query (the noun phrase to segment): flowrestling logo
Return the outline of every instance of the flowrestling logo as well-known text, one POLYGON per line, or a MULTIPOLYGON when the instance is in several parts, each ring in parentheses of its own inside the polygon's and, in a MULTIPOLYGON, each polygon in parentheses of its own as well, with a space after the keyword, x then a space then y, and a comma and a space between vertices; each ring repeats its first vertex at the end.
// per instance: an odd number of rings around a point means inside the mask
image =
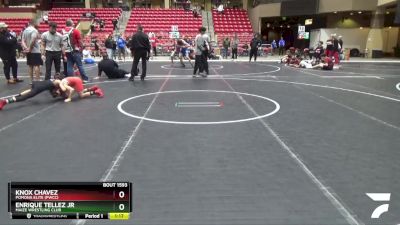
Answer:
MULTIPOLYGON (((391 193, 366 193, 366 195, 374 201, 379 202, 388 202, 390 201, 391 193)), ((385 204, 383 204, 377 207, 372 213, 371 218, 376 219, 380 218, 380 216, 384 213, 389 211, 389 203, 385 204)))

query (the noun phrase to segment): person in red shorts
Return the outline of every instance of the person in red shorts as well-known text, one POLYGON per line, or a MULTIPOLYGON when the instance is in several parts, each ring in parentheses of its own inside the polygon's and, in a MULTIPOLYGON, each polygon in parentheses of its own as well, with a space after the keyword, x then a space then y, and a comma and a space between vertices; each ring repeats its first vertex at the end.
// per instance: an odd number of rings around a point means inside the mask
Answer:
POLYGON ((89 88, 84 88, 83 82, 81 78, 77 77, 67 77, 63 79, 62 79, 60 83, 60 89, 67 94, 67 98, 63 101, 66 102, 71 102, 72 98, 71 98, 74 92, 77 92, 80 97, 81 98, 90 97, 88 96, 96 95, 99 97, 103 97, 104 95, 102 90, 97 86, 96 85, 89 88))
POLYGON ((332 57, 328 57, 326 54, 322 54, 321 57, 322 63, 319 64, 313 67, 315 69, 321 68, 323 70, 333 70, 334 64, 333 59, 332 61, 332 57))

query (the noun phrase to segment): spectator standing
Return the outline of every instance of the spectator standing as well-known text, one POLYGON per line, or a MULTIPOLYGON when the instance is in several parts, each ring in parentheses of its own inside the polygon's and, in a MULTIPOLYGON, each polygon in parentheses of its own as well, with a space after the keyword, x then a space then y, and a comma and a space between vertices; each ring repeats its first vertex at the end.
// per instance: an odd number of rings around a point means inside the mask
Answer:
POLYGON ((319 63, 321 60, 321 55, 324 54, 323 42, 321 41, 319 41, 314 51, 314 55, 316 63, 319 63))
POLYGON ((40 36, 38 30, 37 31, 38 24, 35 19, 32 19, 29 23, 29 25, 24 31, 22 35, 22 46, 24 50, 27 54, 28 73, 32 81, 35 79, 40 81, 40 77, 41 73, 40 70, 40 66, 43 65, 43 61, 41 57, 40 45, 39 44, 40 36))
POLYGON ((339 36, 338 39, 338 41, 340 45, 340 49, 341 49, 345 48, 343 47, 343 43, 342 36, 339 36))
POLYGON ((272 51, 272 55, 274 55, 276 53, 277 45, 276 41, 274 39, 271 43, 272 51))
POLYGON ((117 40, 118 54, 118 55, 119 60, 122 60, 121 55, 122 55, 124 60, 125 62, 126 53, 125 55, 126 42, 124 38, 122 37, 124 36, 119 36, 117 40))
POLYGON ((113 19, 112 21, 113 27, 114 32, 117 28, 118 22, 118 20, 114 19, 113 19))
POLYGON ((278 43, 279 51, 279 56, 284 55, 285 47, 286 44, 284 39, 283 38, 282 36, 278 43))
POLYGON ((151 46, 152 48, 153 54, 156 58, 157 54, 157 47, 158 41, 156 35, 153 33, 150 39, 151 46))
POLYGON ((103 31, 104 27, 105 27, 104 20, 100 20, 100 31, 103 31))
POLYGON ((113 54, 113 59, 115 59, 116 61, 117 57, 116 54, 117 56, 117 38, 113 38, 113 43, 112 41, 113 45, 113 52, 112 56, 113 54))
POLYGON ((206 77, 209 75, 208 62, 207 60, 208 56, 209 48, 210 50, 209 44, 210 40, 207 34, 205 34, 207 28, 203 27, 202 26, 199 30, 200 33, 196 36, 195 41, 195 64, 193 73, 193 77, 196 77, 197 73, 197 70, 199 70, 199 74, 204 77, 206 77), (206 74, 202 74, 205 70, 206 74))
POLYGON ((77 68, 78 67, 80 75, 82 76, 83 82, 88 82, 89 78, 87 77, 84 69, 83 68, 81 52, 83 50, 83 46, 81 34, 79 30, 74 28, 74 24, 72 20, 68 19, 66 22, 66 27, 62 30, 64 45, 65 50, 67 59, 67 76, 73 76, 74 74, 74 70, 73 68, 76 63, 77 68))
POLYGON ((340 57, 339 58, 340 60, 344 60, 344 49, 342 37, 343 36, 339 36, 338 38, 339 48, 339 53, 340 57))
POLYGON ((339 42, 337 38, 336 34, 332 37, 333 43, 333 50, 334 64, 337 65, 340 63, 339 55, 340 49, 339 42))
POLYGON ((229 49, 231 44, 230 43, 230 39, 227 37, 226 37, 223 42, 223 46, 224 50, 223 54, 223 58, 227 59, 228 55, 228 49, 229 49))
POLYGON ((93 41, 95 52, 94 53, 94 57, 100 56, 100 47, 99 47, 97 39, 94 39, 93 41))
POLYGON ((48 23, 48 15, 46 12, 43 16, 43 20, 47 25, 48 23))
POLYGON ((109 59, 113 59, 113 42, 112 35, 110 34, 107 39, 106 39, 104 44, 105 44, 106 51, 109 59))
POLYGON ((234 38, 232 42, 232 43, 231 47, 232 45, 232 59, 234 59, 232 60, 237 59, 238 46, 239 44, 240 43, 236 33, 235 34, 234 38))
POLYGON ((326 42, 326 53, 325 53, 327 57, 333 57, 334 53, 334 45, 333 40, 334 42, 333 38, 335 35, 336 34, 331 34, 330 40, 329 38, 326 42))
POLYGON ((17 58, 22 58, 24 57, 23 50, 21 43, 21 39, 19 36, 17 39, 17 58))
POLYGON ((3 63, 3 67, 5 76, 8 84, 14 84, 18 82, 22 82, 22 80, 18 79, 17 75, 18 69, 18 64, 16 60, 17 39, 13 36, 7 30, 8 26, 6 23, 0 22, 0 57, 3 63), (12 70, 13 79, 10 78, 10 70, 12 70))

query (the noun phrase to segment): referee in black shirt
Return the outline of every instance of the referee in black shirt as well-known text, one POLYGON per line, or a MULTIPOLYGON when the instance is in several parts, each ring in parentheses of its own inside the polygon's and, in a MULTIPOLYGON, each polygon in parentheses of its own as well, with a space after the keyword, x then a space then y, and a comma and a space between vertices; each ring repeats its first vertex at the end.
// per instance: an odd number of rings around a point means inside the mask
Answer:
POLYGON ((98 64, 98 76, 97 80, 101 75, 103 71, 109 79, 116 79, 125 78, 126 74, 128 74, 130 73, 126 71, 119 68, 118 64, 113 60, 108 58, 108 56, 107 54, 103 54, 103 60, 101 60, 98 64))
POLYGON ((131 43, 131 48, 132 54, 134 57, 134 59, 131 72, 131 78, 128 80, 132 81, 134 80, 134 76, 138 76, 138 72, 137 68, 140 58, 142 61, 142 69, 141 80, 143 81, 146 76, 147 62, 149 58, 150 54, 150 43, 148 35, 143 32, 143 27, 140 25, 138 25, 137 31, 138 32, 133 35, 131 43))

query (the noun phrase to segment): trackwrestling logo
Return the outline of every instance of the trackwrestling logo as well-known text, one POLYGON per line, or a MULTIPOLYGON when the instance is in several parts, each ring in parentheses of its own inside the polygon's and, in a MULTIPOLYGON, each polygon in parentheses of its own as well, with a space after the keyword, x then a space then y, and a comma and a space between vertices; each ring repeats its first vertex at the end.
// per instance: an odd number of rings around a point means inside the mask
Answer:
MULTIPOLYGON (((379 202, 388 202, 390 201, 391 193, 366 193, 366 195, 374 201, 379 202)), ((371 218, 376 219, 377 219, 384 213, 389 211, 389 204, 383 204, 379 206, 372 212, 371 218)))

